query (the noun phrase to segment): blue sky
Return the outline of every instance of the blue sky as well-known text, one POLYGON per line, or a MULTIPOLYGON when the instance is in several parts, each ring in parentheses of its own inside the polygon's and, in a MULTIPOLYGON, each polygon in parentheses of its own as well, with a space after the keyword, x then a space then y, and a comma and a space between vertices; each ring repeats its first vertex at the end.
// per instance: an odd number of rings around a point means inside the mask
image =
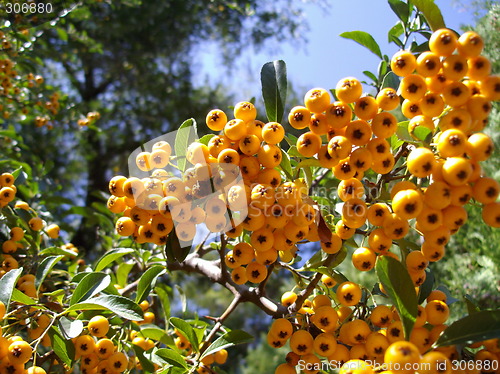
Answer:
MULTIPOLYGON (((209 44, 203 48, 204 53, 200 53, 201 69, 196 76, 196 80, 200 83, 208 82, 212 84, 222 81, 225 87, 234 87, 237 101, 246 100, 253 96, 260 98, 260 69, 264 63, 281 58, 286 62, 288 77, 297 92, 301 95, 312 87, 334 88, 338 80, 348 76, 364 79, 362 72, 367 69, 375 72, 380 59, 363 47, 350 40, 344 39, 337 35, 345 31, 361 30, 370 33, 380 45, 383 54, 391 56, 398 48, 387 43, 387 32, 397 21, 396 15, 391 10, 386 0, 331 0, 328 11, 323 10, 316 4, 304 3, 305 16, 310 29, 306 34, 307 42, 297 48, 296 43, 283 43, 277 48, 257 52, 251 48, 243 52, 233 66, 232 74, 228 75, 220 67, 220 61, 213 57, 217 47, 209 44)), ((464 4, 468 4, 471 0, 456 1, 458 0, 435 0, 440 8, 447 26, 458 31, 462 25, 475 23, 472 13, 464 4)))

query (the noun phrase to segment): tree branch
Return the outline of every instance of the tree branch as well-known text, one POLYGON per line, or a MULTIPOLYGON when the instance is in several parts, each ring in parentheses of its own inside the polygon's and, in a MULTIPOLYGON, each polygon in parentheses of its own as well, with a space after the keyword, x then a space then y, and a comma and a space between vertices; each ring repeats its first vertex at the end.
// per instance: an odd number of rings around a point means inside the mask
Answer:
POLYGON ((220 260, 210 261, 199 257, 198 253, 191 253, 183 262, 171 262, 167 263, 167 268, 171 271, 182 271, 190 273, 197 273, 207 278, 213 282, 221 285, 230 291, 235 297, 239 297, 239 302, 251 302, 267 314, 273 317, 279 317, 288 313, 285 307, 262 295, 260 293, 257 287, 250 287, 236 284, 229 278, 224 277, 220 267, 220 260))
MULTIPOLYGON (((299 310, 304 302, 309 296, 320 281, 323 274, 321 273, 317 273, 312 280, 308 285, 298 296, 296 300, 293 304, 288 307, 288 313, 293 313, 299 310)), ((333 262, 337 256, 339 252, 329 255, 324 261, 322 266, 329 267, 333 262)))

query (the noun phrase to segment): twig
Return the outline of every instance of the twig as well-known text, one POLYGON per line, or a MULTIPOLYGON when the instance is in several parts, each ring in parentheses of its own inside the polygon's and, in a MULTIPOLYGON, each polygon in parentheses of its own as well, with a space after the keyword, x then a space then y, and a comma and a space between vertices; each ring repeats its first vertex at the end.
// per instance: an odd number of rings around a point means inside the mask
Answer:
POLYGON ((276 264, 276 261, 269 266, 267 275, 265 279, 260 283, 258 288, 257 289, 259 295, 265 295, 265 287, 273 271, 276 264))
MULTIPOLYGON (((288 307, 288 312, 291 313, 295 312, 300 309, 303 303, 309 296, 317 285, 323 275, 322 273, 317 273, 312 280, 308 285, 298 296, 296 300, 292 305, 288 307)), ((339 252, 328 255, 324 261, 322 265, 327 267, 330 266, 337 256, 339 252)))
MULTIPOLYGON (((236 308, 240 302, 241 300, 239 295, 236 295, 230 304, 224 312, 217 320, 216 324, 210 332, 206 339, 206 342, 210 342, 214 337, 221 327, 222 327, 223 323, 236 308)), ((208 344, 201 349, 200 353, 202 353, 208 348, 208 344)))
POLYGON ((301 273, 291 266, 286 263, 280 261, 279 264, 279 265, 285 269, 286 269, 293 273, 299 277, 309 281, 312 279, 310 276, 307 276, 301 273))

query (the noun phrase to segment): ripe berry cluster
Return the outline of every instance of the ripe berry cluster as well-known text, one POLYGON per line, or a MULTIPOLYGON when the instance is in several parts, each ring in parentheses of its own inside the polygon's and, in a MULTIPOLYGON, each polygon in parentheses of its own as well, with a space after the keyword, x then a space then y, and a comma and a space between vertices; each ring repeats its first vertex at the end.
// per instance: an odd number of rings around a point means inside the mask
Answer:
MULTIPOLYGON (((305 94, 303 105, 292 107, 287 120, 294 129, 306 130, 297 138, 294 153, 287 151, 298 163, 313 159, 314 165, 332 172, 338 183, 337 194, 341 203, 339 219, 333 214, 326 218, 327 229, 319 206, 310 195, 311 184, 290 176, 282 166, 284 150, 280 147, 287 131, 281 123, 258 121, 256 107, 251 102, 238 102, 234 108, 234 119, 229 119, 226 112, 214 108, 206 117, 207 127, 217 133, 204 143, 196 141, 187 148, 186 158, 190 166, 180 177, 165 169, 180 156, 172 154, 171 144, 160 142, 136 156, 136 167, 150 175, 144 178, 118 176, 111 180, 108 206, 111 211, 123 214, 116 223, 117 232, 140 243, 166 244, 172 231, 185 243, 194 238, 198 225, 204 224, 210 232, 223 232, 226 238, 224 264, 236 285, 265 283, 277 263, 283 267, 293 262, 299 242, 318 242, 324 255, 336 256, 354 235, 363 235, 367 243, 352 252, 352 265, 361 272, 373 270, 379 257, 389 256, 401 262, 407 270, 417 293, 426 279, 428 265, 441 259, 451 235, 468 221, 465 205, 473 199, 483 205, 483 219, 489 226, 500 227, 499 183, 483 174, 480 163, 493 155, 493 141, 483 132, 493 102, 500 99, 500 77, 491 76, 490 61, 481 54, 483 42, 478 34, 468 31, 458 38, 450 30, 442 29, 433 33, 429 43, 430 50, 417 56, 407 50, 395 53, 390 64, 393 73, 400 77, 399 88, 383 88, 375 96, 364 95, 361 83, 353 76, 340 80, 333 92, 336 99, 324 88, 313 88, 305 94), (416 246, 398 255, 394 249, 409 233, 420 236, 416 246), (242 175, 242 184, 235 184, 238 172, 242 175), (408 139, 399 134, 401 129, 407 131, 408 139), (401 114, 408 121, 397 121, 401 114)), ((431 350, 431 346, 445 329, 449 311, 444 294, 436 289, 418 309, 418 317, 408 342, 403 342, 403 325, 394 307, 368 304, 369 291, 348 280, 339 284, 332 277, 324 275, 312 298, 303 300, 293 292, 284 293, 282 303, 291 313, 274 321, 268 335, 268 344, 278 349, 289 342, 291 353, 275 373, 294 373, 299 361, 311 364, 303 372, 314 373, 325 358, 338 364, 357 362, 366 373, 374 373, 372 363, 382 364, 430 362, 433 368, 443 361, 449 364, 457 354, 455 346, 431 350)), ((484 341, 484 351, 495 355, 497 341, 484 341)), ((190 349, 185 338, 179 335, 178 344, 189 356, 190 349)), ((379 284, 380 293, 386 294, 383 284, 379 284)), ((347 365, 341 372, 352 373, 347 365)))

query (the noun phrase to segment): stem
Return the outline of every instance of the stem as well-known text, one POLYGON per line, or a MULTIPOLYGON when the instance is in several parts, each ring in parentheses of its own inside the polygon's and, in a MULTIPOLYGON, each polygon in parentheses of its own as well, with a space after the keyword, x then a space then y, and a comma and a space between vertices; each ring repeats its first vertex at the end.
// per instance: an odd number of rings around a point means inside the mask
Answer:
MULTIPOLYGON (((299 310, 306 299, 307 299, 319 282, 323 274, 317 273, 307 287, 299 294, 294 304, 288 307, 288 312, 293 313, 299 310)), ((329 267, 335 259, 339 252, 329 255, 323 262, 323 266, 329 267)))
MULTIPOLYGON (((241 300, 240 296, 236 295, 230 304, 221 316, 216 320, 216 324, 210 332, 206 339, 206 342, 210 342, 223 325, 223 323, 236 308, 240 302, 241 300)), ((208 345, 207 345, 200 350, 200 354, 202 354, 208 347, 208 345)))
POLYGON ((279 264, 279 265, 285 269, 286 269, 293 273, 299 277, 309 281, 311 281, 312 278, 301 273, 291 266, 285 263, 280 261, 279 264))
POLYGON ((261 295, 265 295, 265 287, 273 271, 276 264, 276 261, 269 266, 267 275, 265 279, 259 285, 258 289, 258 294, 261 295))

